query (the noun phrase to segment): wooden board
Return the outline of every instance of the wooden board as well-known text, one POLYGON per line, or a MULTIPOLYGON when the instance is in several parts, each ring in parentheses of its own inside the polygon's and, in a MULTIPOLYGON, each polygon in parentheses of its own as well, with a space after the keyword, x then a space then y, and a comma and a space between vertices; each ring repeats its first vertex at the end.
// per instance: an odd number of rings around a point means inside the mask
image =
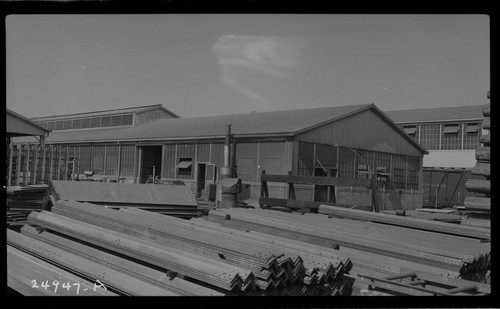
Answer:
POLYGON ((466 190, 474 192, 484 193, 488 194, 491 193, 491 185, 490 180, 476 179, 468 179, 465 184, 465 186, 466 190))
POLYGON ((472 210, 477 210, 490 211, 491 209, 491 200, 490 198, 482 197, 472 197, 469 196, 465 197, 464 205, 466 209, 467 210, 471 209, 472 210))
POLYGON ((486 163, 490 162, 490 147, 478 147, 476 150, 475 157, 476 155, 476 160, 479 162, 486 162, 486 163))
POLYGON ((261 182, 276 182, 287 183, 302 184, 317 185, 336 186, 357 187, 361 187, 370 188, 371 184, 369 179, 353 179, 349 178, 329 177, 298 176, 292 175, 285 175, 265 174, 261 174, 261 182))
POLYGON ((490 164, 491 163, 477 162, 475 168, 474 166, 471 170, 471 174, 474 175, 476 175, 485 176, 489 178, 491 174, 490 169, 491 171, 490 164))

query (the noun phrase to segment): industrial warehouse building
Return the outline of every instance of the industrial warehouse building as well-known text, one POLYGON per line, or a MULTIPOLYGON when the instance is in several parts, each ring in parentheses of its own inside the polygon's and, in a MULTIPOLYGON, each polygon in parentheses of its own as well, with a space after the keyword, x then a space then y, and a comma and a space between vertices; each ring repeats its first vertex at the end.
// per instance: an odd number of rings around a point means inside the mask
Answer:
POLYGON ((424 156, 423 165, 423 186, 424 194, 423 199, 424 205, 446 207, 457 205, 463 205, 466 196, 465 181, 471 177, 470 169, 476 165, 476 149, 480 144, 480 139, 484 118, 482 113, 483 105, 407 110, 391 111, 386 112, 408 135, 428 150, 429 154, 424 156))
POLYGON ((481 132, 483 117, 482 111, 483 105, 475 105, 473 106, 468 106, 437 108, 391 111, 385 112, 390 118, 406 131, 412 138, 429 151, 429 154, 424 157, 423 167, 472 168, 476 162, 475 151, 479 144, 479 139, 481 132))
MULTIPOLYGON (((149 106, 149 112, 157 113, 156 120, 137 124, 138 114, 145 111, 140 108, 51 117, 38 118, 39 123, 53 130, 45 142, 58 151, 64 150, 67 162, 78 162, 72 166, 78 174, 92 170, 95 177, 100 177, 109 181, 143 183, 152 178, 159 178, 164 181, 180 180, 189 185, 198 196, 206 196, 208 187, 217 179, 218 168, 223 165, 223 156, 225 124, 232 124, 232 155, 237 174, 243 184, 240 199, 258 198, 260 194, 260 174, 264 171, 268 174, 286 174, 310 176, 323 176, 327 170, 332 176, 348 178, 369 178, 376 175, 380 189, 398 189, 404 207, 420 207, 422 195, 422 168, 423 156, 428 151, 409 136, 373 104, 296 110, 189 118, 180 118, 159 106, 149 106), (116 117, 114 126, 101 125, 104 120, 121 114, 121 124, 116 117), (124 122, 125 114, 132 114, 124 122)), ((371 195, 366 188, 346 188, 336 187, 338 203, 371 205, 371 195)), ((311 186, 304 185, 295 188, 297 199, 322 201, 326 196, 311 186)), ((269 186, 270 197, 287 198, 286 185, 277 183, 269 186)), ((23 138, 16 141, 26 143, 29 139, 23 138)))

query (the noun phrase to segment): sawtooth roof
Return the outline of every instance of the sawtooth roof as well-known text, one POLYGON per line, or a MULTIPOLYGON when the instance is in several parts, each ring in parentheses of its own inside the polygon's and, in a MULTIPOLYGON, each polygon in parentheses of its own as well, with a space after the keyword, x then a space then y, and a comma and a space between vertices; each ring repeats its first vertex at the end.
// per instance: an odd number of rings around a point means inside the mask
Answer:
POLYGON ((467 120, 482 120, 484 116, 483 117, 482 111, 483 105, 474 105, 472 106, 446 107, 438 108, 432 108, 408 110, 386 111, 385 114, 391 118, 395 123, 432 122, 450 121, 467 120))

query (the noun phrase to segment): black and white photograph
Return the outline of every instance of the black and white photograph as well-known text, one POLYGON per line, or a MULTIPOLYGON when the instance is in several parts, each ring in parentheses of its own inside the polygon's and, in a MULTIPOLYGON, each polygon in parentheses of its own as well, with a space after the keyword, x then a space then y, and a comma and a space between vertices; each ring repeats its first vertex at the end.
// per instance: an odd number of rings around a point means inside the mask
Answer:
POLYGON ((339 306, 338 296, 361 298, 368 303, 391 296, 438 296, 461 297, 478 296, 476 303, 492 295, 491 265, 490 104, 490 16, 486 14, 211 13, 108 13, 14 12, 5 16, 6 175, 4 188, 6 199, 6 280, 8 296, 184 296, 207 299, 241 299, 269 299, 278 308, 281 297, 316 306, 308 297, 319 297, 330 306, 339 306))

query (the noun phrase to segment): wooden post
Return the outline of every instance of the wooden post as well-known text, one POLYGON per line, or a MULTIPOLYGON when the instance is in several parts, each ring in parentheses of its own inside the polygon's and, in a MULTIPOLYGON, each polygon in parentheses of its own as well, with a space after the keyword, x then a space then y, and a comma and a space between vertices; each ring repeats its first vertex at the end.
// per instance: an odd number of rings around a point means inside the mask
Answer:
POLYGON ((16 186, 19 186, 19 176, 21 168, 21 159, 22 145, 24 144, 20 143, 22 144, 18 144, 17 151, 18 151, 17 156, 16 168, 15 175, 15 180, 14 182, 16 186))
POLYGON ((41 146, 42 154, 42 168, 41 183, 43 183, 45 179, 46 167, 46 159, 47 153, 46 155, 47 147, 44 145, 41 146))
POLYGON ((13 158, 14 146, 12 142, 10 142, 9 145, 10 152, 9 157, 9 163, 7 179, 7 186, 11 186, 12 182, 12 170, 13 158))
POLYGON ((63 180, 68 180, 67 178, 69 167, 69 146, 65 146, 65 152, 66 152, 65 156, 64 171, 63 180))
POLYGON ((58 146, 57 150, 58 156, 58 158, 56 170, 56 180, 62 180, 60 176, 61 157, 62 153, 62 146, 58 146))
POLYGON ((39 146, 37 143, 34 147, 35 147, 34 152, 34 165, 32 179, 33 184, 37 184, 37 172, 38 168, 39 146))
POLYGON ((24 184, 29 185, 30 181, 31 175, 30 176, 30 178, 28 178, 28 174, 30 174, 30 168, 29 170, 30 157, 30 153, 31 145, 29 142, 26 146, 26 166, 24 174, 23 172, 24 177, 23 182, 24 184))
POLYGON ((50 145, 50 162, 49 169, 50 167, 49 174, 49 180, 53 180, 53 174, 54 170, 53 166, 54 156, 54 146, 52 145, 50 145))
POLYGON ((372 211, 377 212, 379 212, 378 191, 376 179, 377 178, 373 177, 371 179, 371 187, 373 200, 372 204, 373 208, 372 211))

